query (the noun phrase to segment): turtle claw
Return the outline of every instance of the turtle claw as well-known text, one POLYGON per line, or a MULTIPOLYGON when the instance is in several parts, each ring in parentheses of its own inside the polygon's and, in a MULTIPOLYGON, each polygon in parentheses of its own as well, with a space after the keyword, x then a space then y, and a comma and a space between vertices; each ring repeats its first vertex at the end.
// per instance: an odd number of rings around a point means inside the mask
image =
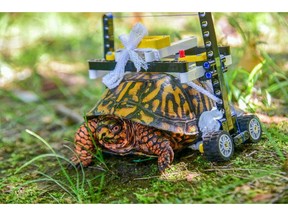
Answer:
POLYGON ((174 153, 171 147, 169 146, 168 145, 165 151, 163 151, 163 152, 158 158, 158 167, 161 174, 164 174, 166 169, 169 168, 170 168, 170 163, 172 163, 174 157, 174 153))
POLYGON ((69 164, 67 164, 66 168, 69 170, 71 170, 76 167, 78 169, 77 165, 72 164, 74 163, 69 162, 69 164))
POLYGON ((171 168, 171 165, 169 165, 165 167, 164 170, 160 170, 160 169, 159 167, 160 175, 161 176, 165 176, 167 174, 166 170, 171 168))
POLYGON ((69 164, 67 165, 67 169, 72 170, 70 169, 77 168, 75 169, 80 169, 81 165, 81 163, 77 157, 75 156, 71 158, 69 164))
POLYGON ((70 159, 70 163, 67 166, 68 169, 70 169, 74 168, 79 169, 83 167, 88 167, 92 162, 92 157, 90 156, 91 157, 87 157, 84 159, 80 157, 81 158, 79 158, 75 156, 74 156, 70 159))

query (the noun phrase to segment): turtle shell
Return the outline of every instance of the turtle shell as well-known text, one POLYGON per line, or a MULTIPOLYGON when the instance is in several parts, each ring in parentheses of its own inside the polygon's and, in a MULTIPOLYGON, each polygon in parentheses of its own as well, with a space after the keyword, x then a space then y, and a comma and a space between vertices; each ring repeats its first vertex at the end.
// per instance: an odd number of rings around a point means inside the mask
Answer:
MULTIPOLYGON (((182 84, 177 78, 171 75, 162 73, 144 73, 132 73, 126 74, 121 82, 118 86, 111 90, 107 89, 93 109, 86 115, 88 119, 103 115, 113 115, 136 122, 170 132, 189 135, 193 135, 198 133, 197 121, 200 115, 204 111, 210 110, 213 106, 213 101, 197 91, 193 89, 186 84, 182 84)), ((197 81, 198 86, 203 84, 197 81)))

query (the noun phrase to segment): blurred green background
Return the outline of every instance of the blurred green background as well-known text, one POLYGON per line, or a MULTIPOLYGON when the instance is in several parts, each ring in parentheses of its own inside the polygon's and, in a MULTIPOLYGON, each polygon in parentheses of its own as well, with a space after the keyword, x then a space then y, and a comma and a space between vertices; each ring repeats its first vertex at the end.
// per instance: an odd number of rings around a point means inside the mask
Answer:
MULTIPOLYGON (((87 79, 87 60, 93 58, 102 58, 103 53, 101 13, 0 13, 0 85, 2 92, 1 96, 16 92, 21 100, 21 91, 30 91, 38 97, 44 99, 56 97, 71 98, 82 97, 81 91, 88 93, 85 89, 90 88, 92 82, 87 79)), ((269 112, 274 103, 278 106, 286 105, 288 100, 287 59, 288 52, 286 46, 288 40, 287 13, 214 13, 215 23, 219 44, 231 46, 233 61, 230 71, 226 76, 230 87, 230 98, 235 102, 240 103, 241 108, 261 109, 269 112)), ((119 44, 118 35, 128 32, 137 21, 143 22, 150 34, 170 34, 172 42, 191 35, 201 36, 197 17, 187 13, 174 16, 167 16, 161 17, 159 12, 155 18, 152 13, 115 13, 115 26, 116 48, 119 44), (139 15, 144 17, 134 17, 139 15)), ((285 115, 285 111, 281 110, 280 114, 285 115)), ((165 13, 164 15, 173 15, 173 13, 165 13)), ((198 41, 201 46, 201 37, 198 41)))

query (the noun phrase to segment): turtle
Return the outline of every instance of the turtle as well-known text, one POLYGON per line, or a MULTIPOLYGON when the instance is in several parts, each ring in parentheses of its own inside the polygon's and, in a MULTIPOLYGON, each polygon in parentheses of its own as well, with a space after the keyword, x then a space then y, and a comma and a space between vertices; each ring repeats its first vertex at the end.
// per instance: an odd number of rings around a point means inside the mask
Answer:
MULTIPOLYGON (((186 84, 181 83, 177 77, 166 73, 152 72, 127 73, 118 86, 112 89, 107 89, 96 104, 86 115, 86 120, 77 131, 74 139, 76 156, 71 159, 75 165, 81 163, 84 167, 89 165, 92 161, 93 153, 95 150, 95 145, 104 151, 118 155, 136 154, 141 155, 154 156, 158 157, 158 168, 161 173, 164 173, 166 168, 170 166, 174 157, 174 153, 187 147, 201 139, 201 133, 198 128, 197 123, 202 112, 211 110, 215 105, 214 101, 186 84)), ((198 86, 206 87, 198 80, 193 80, 198 86)))

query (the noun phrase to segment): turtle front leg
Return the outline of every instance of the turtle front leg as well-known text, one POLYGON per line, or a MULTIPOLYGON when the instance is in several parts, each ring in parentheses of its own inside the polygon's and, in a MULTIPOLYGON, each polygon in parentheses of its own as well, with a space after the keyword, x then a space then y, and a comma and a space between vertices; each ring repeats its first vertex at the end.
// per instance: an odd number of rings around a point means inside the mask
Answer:
POLYGON ((171 163, 173 162, 174 156, 174 152, 171 146, 171 141, 160 131, 154 128, 152 128, 145 126, 139 125, 139 133, 137 134, 139 145, 140 151, 147 154, 157 155, 158 157, 158 168, 162 175, 164 173, 166 168, 168 168, 171 163))
POLYGON ((97 120, 95 119, 90 119, 92 120, 88 120, 88 122, 83 123, 77 131, 75 135, 74 141, 75 145, 75 150, 74 150, 77 155, 77 156, 72 157, 71 160, 75 165, 79 165, 80 162, 84 167, 85 167, 89 165, 92 161, 92 152, 94 151, 95 147, 92 139, 94 139, 97 125, 97 120))

